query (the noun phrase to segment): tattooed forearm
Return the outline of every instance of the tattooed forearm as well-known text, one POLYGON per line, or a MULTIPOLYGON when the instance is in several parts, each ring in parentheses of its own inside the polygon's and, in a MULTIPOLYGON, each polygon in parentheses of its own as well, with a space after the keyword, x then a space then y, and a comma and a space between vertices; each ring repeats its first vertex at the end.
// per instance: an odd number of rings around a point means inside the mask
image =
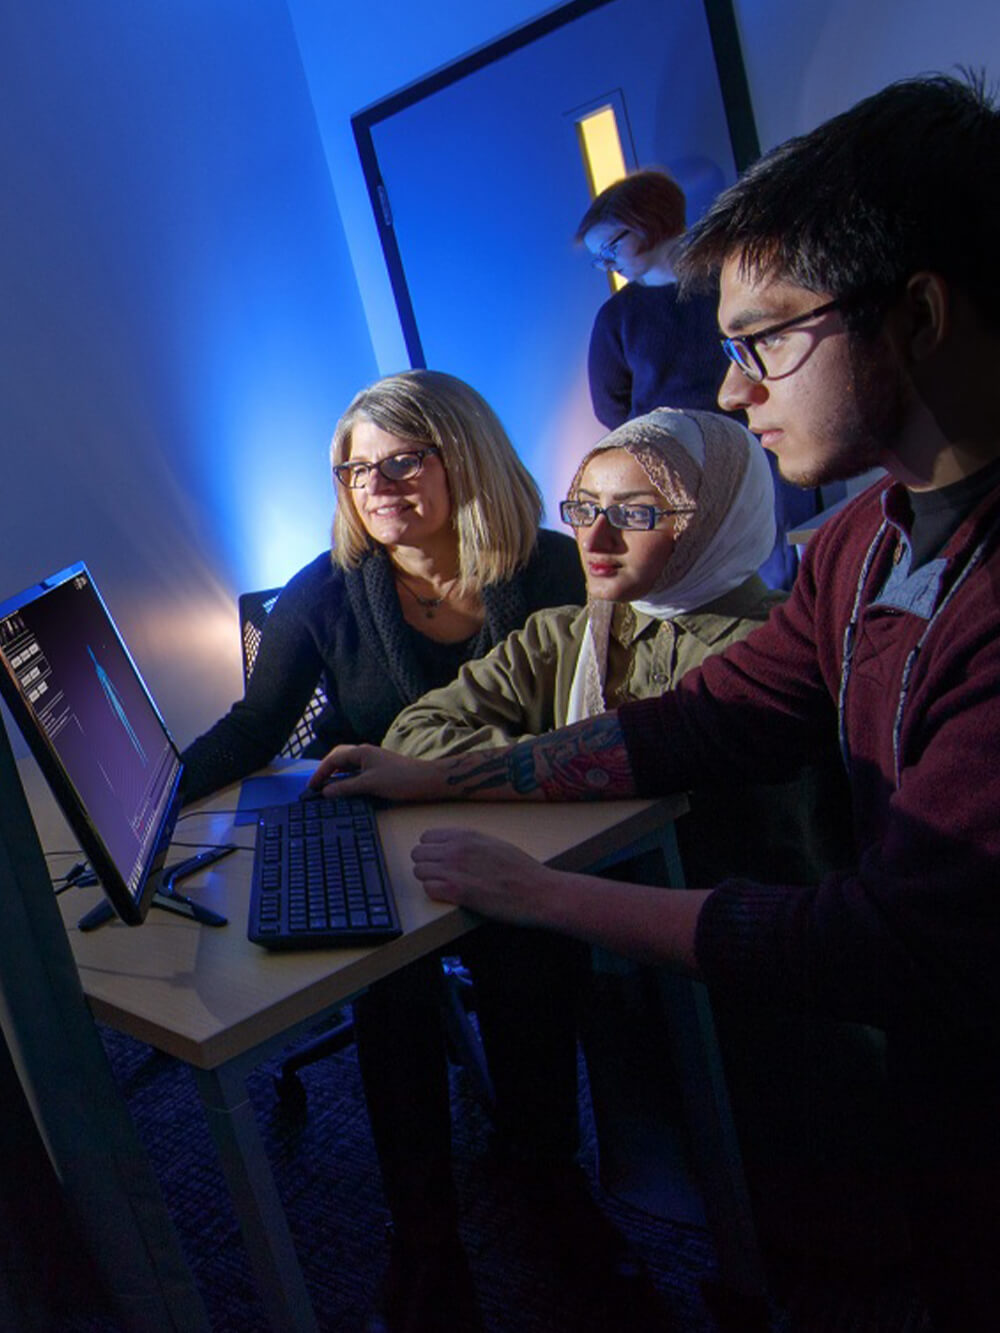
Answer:
POLYGON ((505 794, 527 796, 534 793, 541 794, 534 772, 533 748, 536 742, 525 742, 506 749, 489 751, 484 754, 463 756, 455 761, 446 779, 449 786, 458 788, 463 796, 481 792, 494 792, 499 796, 505 794))
POLYGON ((615 714, 605 714, 572 727, 551 733, 544 754, 546 769, 536 762, 535 773, 546 799, 551 801, 599 799, 634 795, 634 785, 622 734, 615 714))
POLYGON ((449 766, 446 783, 463 794, 502 799, 516 797, 561 801, 634 796, 635 789, 622 734, 614 714, 606 714, 504 749, 456 757, 449 766))

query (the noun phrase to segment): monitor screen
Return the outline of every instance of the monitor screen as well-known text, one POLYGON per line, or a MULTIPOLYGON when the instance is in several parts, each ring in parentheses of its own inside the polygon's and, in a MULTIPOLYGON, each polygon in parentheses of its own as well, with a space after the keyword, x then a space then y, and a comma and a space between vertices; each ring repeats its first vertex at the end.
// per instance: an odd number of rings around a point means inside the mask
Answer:
POLYGON ((77 564, 0 604, 0 690, 117 914, 130 925, 141 923, 155 892, 177 813, 181 765, 178 752, 85 565, 77 564))

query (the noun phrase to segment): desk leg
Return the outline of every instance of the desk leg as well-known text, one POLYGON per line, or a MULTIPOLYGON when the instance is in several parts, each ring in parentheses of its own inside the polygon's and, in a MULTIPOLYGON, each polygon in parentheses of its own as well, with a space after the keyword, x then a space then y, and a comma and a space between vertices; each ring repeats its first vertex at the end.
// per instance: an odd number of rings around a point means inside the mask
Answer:
POLYGON ((195 1070, 200 1096, 234 1202, 255 1277, 272 1326, 276 1333, 318 1333, 318 1326, 254 1114, 242 1076, 224 1067, 213 1071, 195 1070))
MULTIPOLYGON (((732 1113, 708 990, 703 984, 659 968, 660 991, 681 1080, 685 1121, 706 1219, 715 1242, 722 1284, 730 1291, 753 1302, 761 1301, 767 1290, 736 1129, 732 1113)), ((661 883, 678 887, 685 883, 673 825, 663 831, 658 846, 663 859, 661 883)))
POLYGON ((741 1154, 732 1115, 708 992, 702 983, 662 970, 660 974, 661 993, 681 1080, 685 1120, 706 1219, 716 1247, 722 1284, 734 1293, 754 1301, 764 1296, 766 1287, 751 1206, 743 1171, 741 1154))

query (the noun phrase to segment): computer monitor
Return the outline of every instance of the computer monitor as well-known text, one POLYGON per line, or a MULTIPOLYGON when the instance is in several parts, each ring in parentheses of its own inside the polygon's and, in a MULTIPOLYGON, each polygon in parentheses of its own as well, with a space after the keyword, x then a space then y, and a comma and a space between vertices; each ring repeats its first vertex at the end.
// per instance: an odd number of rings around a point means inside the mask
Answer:
POLYGON ((0 690, 117 915, 129 925, 141 924, 160 885, 161 872, 179 808, 180 757, 170 735, 84 563, 78 563, 0 604, 0 690))

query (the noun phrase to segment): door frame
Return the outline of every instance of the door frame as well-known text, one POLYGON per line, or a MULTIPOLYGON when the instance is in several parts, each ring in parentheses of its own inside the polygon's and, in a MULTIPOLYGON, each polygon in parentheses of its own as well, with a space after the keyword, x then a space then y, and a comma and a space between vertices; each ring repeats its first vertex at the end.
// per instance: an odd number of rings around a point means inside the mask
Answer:
MULTIPOLYGON (((609 4, 615 0, 572 0, 484 45, 456 61, 370 105, 351 117, 351 124, 391 284, 411 368, 426 368, 426 361, 394 226, 388 192, 382 177, 373 138, 373 127, 458 81, 578 19, 609 4)), ((702 0, 706 17, 735 168, 740 174, 761 152, 732 0, 702 0)))

